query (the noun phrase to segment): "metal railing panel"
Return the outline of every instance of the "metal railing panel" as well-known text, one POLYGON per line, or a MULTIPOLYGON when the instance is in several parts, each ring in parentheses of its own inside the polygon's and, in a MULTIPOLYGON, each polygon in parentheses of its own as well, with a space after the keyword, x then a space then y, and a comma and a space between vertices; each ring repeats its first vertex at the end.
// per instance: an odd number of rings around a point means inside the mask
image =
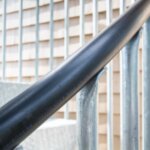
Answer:
POLYGON ((149 142, 150 136, 150 17, 147 22, 146 22, 144 26, 143 37, 143 114, 143 124, 142 122, 143 128, 143 146, 143 150, 149 150, 150 146, 150 140, 149 142))

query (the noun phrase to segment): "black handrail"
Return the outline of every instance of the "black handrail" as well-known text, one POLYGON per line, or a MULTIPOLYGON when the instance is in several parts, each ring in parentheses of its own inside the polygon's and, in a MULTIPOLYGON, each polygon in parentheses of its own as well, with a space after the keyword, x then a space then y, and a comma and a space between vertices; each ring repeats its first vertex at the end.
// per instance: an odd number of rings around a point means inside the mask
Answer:
POLYGON ((92 78, 119 52, 136 33, 142 26, 145 21, 147 20, 150 15, 150 0, 140 0, 113 24, 102 33, 92 40, 90 43, 83 47, 77 52, 73 55, 59 67, 54 71, 46 75, 43 79, 39 81, 22 93, 13 99, 8 103, 0 109, 0 150, 10 150, 14 148, 36 129, 38 127, 49 117, 53 114, 62 106, 74 95, 92 78))

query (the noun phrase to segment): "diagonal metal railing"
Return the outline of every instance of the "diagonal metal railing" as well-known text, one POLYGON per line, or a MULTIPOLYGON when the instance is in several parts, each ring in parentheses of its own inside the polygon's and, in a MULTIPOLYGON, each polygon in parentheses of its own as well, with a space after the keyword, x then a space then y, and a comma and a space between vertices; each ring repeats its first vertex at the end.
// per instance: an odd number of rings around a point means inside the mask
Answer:
MULTIPOLYGON (((145 41, 148 41, 149 35, 148 36, 149 23, 148 19, 150 15, 150 0, 140 0, 133 5, 129 10, 116 21, 100 34, 95 37, 91 42, 84 46, 78 51, 73 55, 66 60, 62 65, 55 70, 48 74, 42 79, 33 85, 18 96, 14 98, 0 109, 0 150, 10 150, 14 148, 19 144, 50 116, 55 112, 62 106, 74 95, 83 87, 90 81, 95 78, 112 59, 115 55, 119 53, 122 48, 127 44, 125 50, 123 49, 124 53, 123 58, 127 64, 126 63, 127 70, 125 73, 129 72, 128 80, 125 79, 126 83, 121 84, 128 85, 131 90, 128 92, 122 89, 122 97, 126 96, 131 97, 137 96, 130 93, 132 90, 132 86, 137 86, 137 82, 132 82, 134 74, 137 70, 135 65, 134 72, 130 72, 133 68, 132 63, 137 64, 137 55, 136 51, 138 47, 138 42, 139 38, 138 33, 143 24, 147 21, 144 29, 145 41), (134 53, 128 53, 132 49, 134 53)), ((149 71, 148 64, 149 60, 148 56, 149 48, 148 42, 144 42, 144 46, 145 50, 144 55, 147 58, 144 62, 144 75, 143 79, 144 83, 144 116, 143 120, 144 126, 144 139, 146 139, 144 142, 144 150, 147 150, 149 144, 148 139, 148 132, 147 128, 149 123, 147 113, 149 112, 148 91, 149 87, 145 83, 149 81, 148 76, 149 71)), ((125 150, 130 149, 138 149, 133 143, 137 143, 137 139, 131 136, 133 135, 130 129, 134 128, 129 121, 128 126, 123 123, 121 128, 122 144, 127 146, 121 148, 125 150), (125 132, 127 133, 125 136, 125 132)), ((130 119, 129 112, 127 116, 126 114, 126 108, 132 103, 128 102, 130 103, 123 104, 124 108, 122 108, 122 115, 127 117, 122 118, 132 121, 130 119)), ((38 0, 37 3, 37 22, 39 21, 38 14, 38 0)), ((129 111, 136 110, 130 108, 133 106, 129 106, 129 111)), ((135 121, 132 125, 137 123, 136 116, 134 121, 135 121)), ((38 47, 36 52, 38 61, 38 47)), ((37 43, 39 36, 37 34, 36 38, 37 43)), ((5 45, 5 38, 2 44, 5 45)), ((6 10, 4 8, 4 14, 6 14, 6 10)), ((122 99, 122 103, 127 100, 122 99)), ((136 111, 132 114, 134 115, 137 113, 136 111)), ((122 77, 126 78, 126 74, 122 77)), ((83 33, 83 27, 81 31, 83 33)), ((133 131, 137 133, 137 130, 133 131)), ((38 31, 38 26, 36 28, 38 31)), ((36 73, 38 74, 38 69, 36 73)), ((129 102, 131 99, 129 97, 129 102)), ((135 108, 138 106, 136 104, 135 108)), ((127 120, 122 120, 124 122, 127 120)))

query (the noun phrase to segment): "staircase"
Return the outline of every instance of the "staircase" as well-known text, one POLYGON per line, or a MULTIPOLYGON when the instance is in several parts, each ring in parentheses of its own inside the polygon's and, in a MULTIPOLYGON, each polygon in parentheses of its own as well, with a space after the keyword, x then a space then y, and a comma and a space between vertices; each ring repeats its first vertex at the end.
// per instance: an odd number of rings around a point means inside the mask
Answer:
MULTIPOLYGON (((36 15, 35 12, 36 4, 34 0, 30 1, 24 1, 23 12, 24 12, 23 31, 23 53, 22 84, 14 83, 16 84, 8 83, 1 83, 0 85, 4 91, 0 91, 6 101, 28 87, 28 85, 36 81, 35 76, 35 44, 36 40, 35 33, 35 28, 36 24, 35 19, 36 15)), ((19 3, 14 0, 10 0, 12 1, 8 7, 7 26, 7 38, 6 65, 6 76, 5 80, 9 82, 17 82, 18 74, 18 32, 18 23, 19 3)), ((45 75, 49 70, 49 42, 50 38, 49 31, 50 14, 49 7, 49 0, 40 0, 40 17, 39 21, 40 25, 39 48, 39 66, 38 71, 39 79, 45 75)), ((54 36, 53 61, 53 69, 60 65, 64 60, 65 55, 64 42, 64 0, 54 0, 54 36)), ((113 60, 113 97, 114 101, 113 105, 114 109, 113 118, 113 127, 114 149, 119 150, 120 148, 120 54, 117 54, 113 60)), ((98 112, 99 124, 98 128, 100 149, 104 150, 108 148, 107 145, 107 98, 107 94, 106 72, 100 79, 98 86, 98 95, 99 99, 98 102, 99 107, 98 112)), ((80 46, 79 40, 80 36, 79 11, 79 1, 69 0, 69 44, 68 43, 69 50, 69 55, 72 55, 80 46)), ((93 37, 92 9, 91 8, 92 4, 91 0, 87 0, 85 3, 85 30, 84 35, 85 39, 85 43, 88 43, 93 37)), ((106 28, 106 0, 102 0, 98 2, 98 31, 101 32, 106 28)), ((138 72, 139 76, 139 97, 140 105, 142 102, 142 37, 140 41, 139 52, 139 68, 138 72)), ((69 117, 72 121, 76 119, 77 106, 76 101, 76 95, 69 102, 69 117)), ((120 10, 119 0, 115 0, 113 3, 113 22, 119 17, 119 8, 120 10)), ((59 118, 63 119, 64 115, 65 107, 61 107, 54 115, 54 118, 59 118)), ((126 2, 126 8, 130 7, 132 1, 128 0, 126 2)), ((142 109, 140 106, 140 123, 142 120, 142 109)), ((0 36, 0 46, 2 46, 2 36, 0 36)), ((0 26, 0 34, 2 34, 2 23, 0 26)), ((140 132, 140 147, 141 145, 142 137, 140 132)), ((0 8, 0 14, 2 18, 2 11, 0 8)), ((2 47, 0 50, 0 55, 2 55, 2 47)), ((65 126, 69 126, 69 121, 68 119, 68 124, 65 126)), ((2 101, 1 105, 6 102, 2 101)))
MULTIPOLYGON (((18 149, 25 150, 50 150, 48 149, 57 150, 76 150, 76 121, 74 120, 59 119, 55 118, 52 117, 42 125, 30 136, 24 141, 18 149)), ((0 85, 0 107, 6 104, 11 99, 19 94, 29 87, 29 84, 11 83, 5 82, 1 82, 0 85)))
MULTIPOLYGON (((36 4, 34 0, 28 1, 24 1, 23 36, 23 58, 22 81, 25 83, 30 84, 35 81, 35 72, 33 71, 35 67, 35 23, 35 10, 36 4)), ((7 65, 6 74, 7 80, 12 82, 16 82, 18 77, 18 40, 19 36, 18 32, 19 24, 18 20, 19 8, 19 3, 13 0, 11 0, 11 4, 8 7, 7 32, 7 50, 6 54, 7 60, 6 67, 7 65)), ((49 38, 50 40, 49 31, 49 23, 50 19, 49 14, 49 0, 40 0, 40 32, 39 57, 40 61, 39 66, 39 78, 46 74, 49 70, 49 38)), ((54 43, 53 64, 53 68, 55 68, 61 64, 64 60, 64 0, 54 0, 55 4, 54 9, 54 18, 55 22, 54 26, 54 43)), ((105 73, 100 80, 99 89, 99 131, 100 149, 107 149, 107 107, 106 98, 107 94, 106 75, 105 73)), ((119 60, 119 54, 113 59, 113 73, 115 86, 113 87, 114 99, 114 145, 117 145, 113 148, 116 150, 119 150, 120 136, 119 131, 120 133, 120 114, 119 109, 120 103, 119 101, 120 97, 119 95, 120 91, 119 86, 120 84, 118 79, 120 75, 119 60)), ((69 31, 69 55, 73 54, 80 47, 79 40, 80 34, 79 15, 79 1, 69 0, 69 24, 70 22, 69 31)), ((93 38, 92 19, 92 9, 90 9, 92 5, 92 0, 85 0, 85 41, 86 43, 93 38)), ((98 2, 98 31, 101 32, 106 28, 106 0, 102 0, 98 2)), ((69 103, 69 113, 70 119, 76 119, 76 95, 69 103)), ((113 3, 113 20, 119 17, 119 0, 115 0, 113 3)), ((65 107, 62 107, 54 116, 57 118, 64 118, 65 107)), ((127 6, 131 4, 130 0, 127 1, 127 6)), ((0 15, 2 15, 2 7, 0 10, 0 15)), ((0 33, 2 29, 2 23, 0 26, 0 33)), ((1 41, 2 36, 0 36, 0 43, 1 41)))

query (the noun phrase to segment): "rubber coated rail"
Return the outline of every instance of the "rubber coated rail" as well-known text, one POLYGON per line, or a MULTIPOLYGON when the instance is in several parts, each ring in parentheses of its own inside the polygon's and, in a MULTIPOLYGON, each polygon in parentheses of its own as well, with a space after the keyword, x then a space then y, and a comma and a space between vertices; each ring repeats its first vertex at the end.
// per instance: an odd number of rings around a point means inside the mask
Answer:
POLYGON ((46 120, 68 101, 74 95, 91 79, 119 52, 136 33, 140 29, 144 23, 150 16, 150 0, 140 0, 113 24, 89 43, 83 47, 74 54, 59 67, 54 71, 48 74, 41 80, 36 83, 19 95, 14 98, 0 109, 0 150, 11 150, 14 148, 28 136, 46 120))

